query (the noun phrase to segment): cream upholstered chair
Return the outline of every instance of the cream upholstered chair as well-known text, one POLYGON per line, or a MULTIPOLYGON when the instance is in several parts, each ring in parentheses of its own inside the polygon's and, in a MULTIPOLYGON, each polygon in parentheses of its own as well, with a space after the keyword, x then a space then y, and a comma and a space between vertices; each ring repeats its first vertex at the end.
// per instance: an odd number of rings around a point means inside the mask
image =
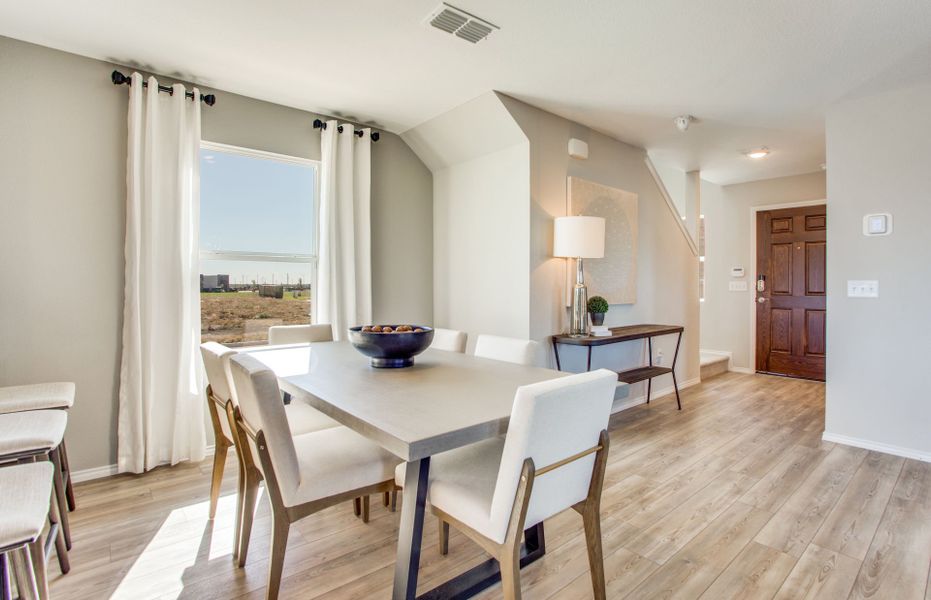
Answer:
MULTIPOLYGON (((71 382, 51 382, 4 387, 0 388, 0 414, 37 410, 68 410, 73 406, 75 395, 75 384, 71 382)), ((60 446, 62 467, 67 501, 69 510, 74 511, 76 507, 66 445, 63 438, 60 446)))
POLYGON ((268 341, 270 345, 276 345, 333 341, 333 336, 331 324, 309 324, 305 325, 289 325, 273 326, 268 329, 268 341))
POLYGON ((467 334, 461 331, 441 328, 433 328, 434 336, 431 344, 431 348, 453 352, 464 353, 466 349, 467 339, 467 334))
MULTIPOLYGON (((13 566, 20 597, 26 599, 48 599, 48 584, 46 574, 46 558, 41 536, 49 510, 54 466, 46 462, 13 465, 0 470, 0 554, 4 564, 0 564, 5 573, 8 558, 13 566)), ((0 593, 6 598, 6 590, 0 589, 0 593)))
POLYGON ((394 471, 400 459, 346 427, 337 427, 294 436, 290 433, 275 374, 255 358, 244 353, 231 358, 232 377, 239 404, 234 410, 235 421, 240 439, 252 448, 264 477, 273 513, 272 537, 266 598, 277 599, 290 523, 343 501, 371 494, 394 490, 394 471))
MULTIPOLYGON (((35 410, 0 415, 0 466, 0 473, 20 462, 30 462, 40 460, 49 460, 52 466, 50 480, 53 484, 56 502, 50 512, 47 504, 45 511, 49 516, 51 521, 58 524, 61 535, 55 536, 59 565, 62 573, 66 573, 71 569, 67 551, 71 548, 70 527, 64 481, 63 481, 60 449, 67 423, 67 413, 62 410, 35 410)), ((0 485, 0 496, 7 493, 6 488, 0 485)))
POLYGON ((528 366, 536 363, 540 345, 536 341, 490 335, 479 335, 477 339, 474 354, 476 356, 528 366))
MULTIPOLYGON (((600 526, 600 500, 608 450, 607 426, 617 380, 616 373, 602 369, 521 387, 517 389, 507 435, 433 456, 430 467, 427 500, 440 522, 440 552, 447 553, 449 525, 453 525, 493 555, 500 562, 504 597, 510 599, 520 598, 519 562, 520 538, 523 531, 571 507, 581 514, 585 531, 595 599, 605 599, 605 591, 600 526)), ((404 481, 403 465, 397 470, 396 481, 404 481)))
MULTIPOLYGON (((234 430, 231 407, 236 402, 231 381, 229 359, 238 352, 215 342, 208 342, 201 345, 201 352, 208 380, 206 396, 215 439, 215 450, 211 483, 209 515, 211 519, 215 517, 226 459, 229 447, 235 445, 236 436, 234 430)), ((248 466, 254 464, 253 456, 244 462, 243 448, 237 447, 237 461, 240 469, 238 490, 234 548, 234 557, 238 559, 243 535, 243 507, 248 505, 249 516, 245 519, 249 530, 245 532, 246 546, 251 528, 251 515, 254 510, 257 489, 262 473, 253 473, 248 466), (247 485, 251 485, 250 490, 251 496, 244 498, 244 492, 247 485)), ((292 434, 300 434, 335 427, 339 424, 302 401, 293 401, 284 408, 292 434)), ((250 452, 249 448, 245 447, 245 452, 250 452)))

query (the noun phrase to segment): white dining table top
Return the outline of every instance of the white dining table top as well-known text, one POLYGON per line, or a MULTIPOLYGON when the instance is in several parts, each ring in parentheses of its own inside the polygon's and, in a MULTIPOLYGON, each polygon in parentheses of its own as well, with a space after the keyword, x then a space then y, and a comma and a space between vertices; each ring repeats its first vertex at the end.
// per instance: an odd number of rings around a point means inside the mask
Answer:
POLYGON ((506 430, 516 390, 520 386, 566 376, 562 371, 519 365, 452 352, 430 349, 416 357, 414 366, 400 369, 382 369, 370 367, 368 358, 356 351, 349 342, 325 342, 321 343, 251 348, 243 350, 267 365, 279 378, 281 388, 296 398, 300 398, 342 424, 366 436, 408 462, 503 434, 506 430))

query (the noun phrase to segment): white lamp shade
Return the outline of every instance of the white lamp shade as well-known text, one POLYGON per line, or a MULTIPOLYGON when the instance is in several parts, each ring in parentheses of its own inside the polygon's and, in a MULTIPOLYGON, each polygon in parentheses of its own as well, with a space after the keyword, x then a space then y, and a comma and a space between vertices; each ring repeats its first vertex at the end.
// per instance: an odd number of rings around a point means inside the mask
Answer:
POLYGON ((605 227, 605 219, 600 217, 581 216, 556 217, 554 227, 554 248, 553 255, 557 257, 584 258, 600 258, 604 257, 605 227))

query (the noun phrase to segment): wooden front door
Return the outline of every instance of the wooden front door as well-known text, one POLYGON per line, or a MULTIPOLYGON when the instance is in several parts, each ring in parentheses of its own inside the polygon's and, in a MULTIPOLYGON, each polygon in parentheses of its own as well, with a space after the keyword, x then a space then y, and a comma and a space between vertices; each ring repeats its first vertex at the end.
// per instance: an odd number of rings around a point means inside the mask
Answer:
POLYGON ((826 245, 826 205, 757 212, 757 280, 754 284, 756 292, 756 371, 761 372, 821 380, 825 377, 826 286, 825 271, 826 245))

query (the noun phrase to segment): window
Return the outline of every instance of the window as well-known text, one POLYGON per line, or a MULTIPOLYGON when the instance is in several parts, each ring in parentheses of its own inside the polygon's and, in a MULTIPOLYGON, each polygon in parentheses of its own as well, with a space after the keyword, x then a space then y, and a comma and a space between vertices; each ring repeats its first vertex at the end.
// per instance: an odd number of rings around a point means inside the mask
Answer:
POLYGON ((268 328, 273 325, 310 323, 311 289, 316 268, 315 231, 318 179, 318 162, 203 141, 200 152, 201 188, 200 249, 201 339, 234 345, 266 343, 268 328))

